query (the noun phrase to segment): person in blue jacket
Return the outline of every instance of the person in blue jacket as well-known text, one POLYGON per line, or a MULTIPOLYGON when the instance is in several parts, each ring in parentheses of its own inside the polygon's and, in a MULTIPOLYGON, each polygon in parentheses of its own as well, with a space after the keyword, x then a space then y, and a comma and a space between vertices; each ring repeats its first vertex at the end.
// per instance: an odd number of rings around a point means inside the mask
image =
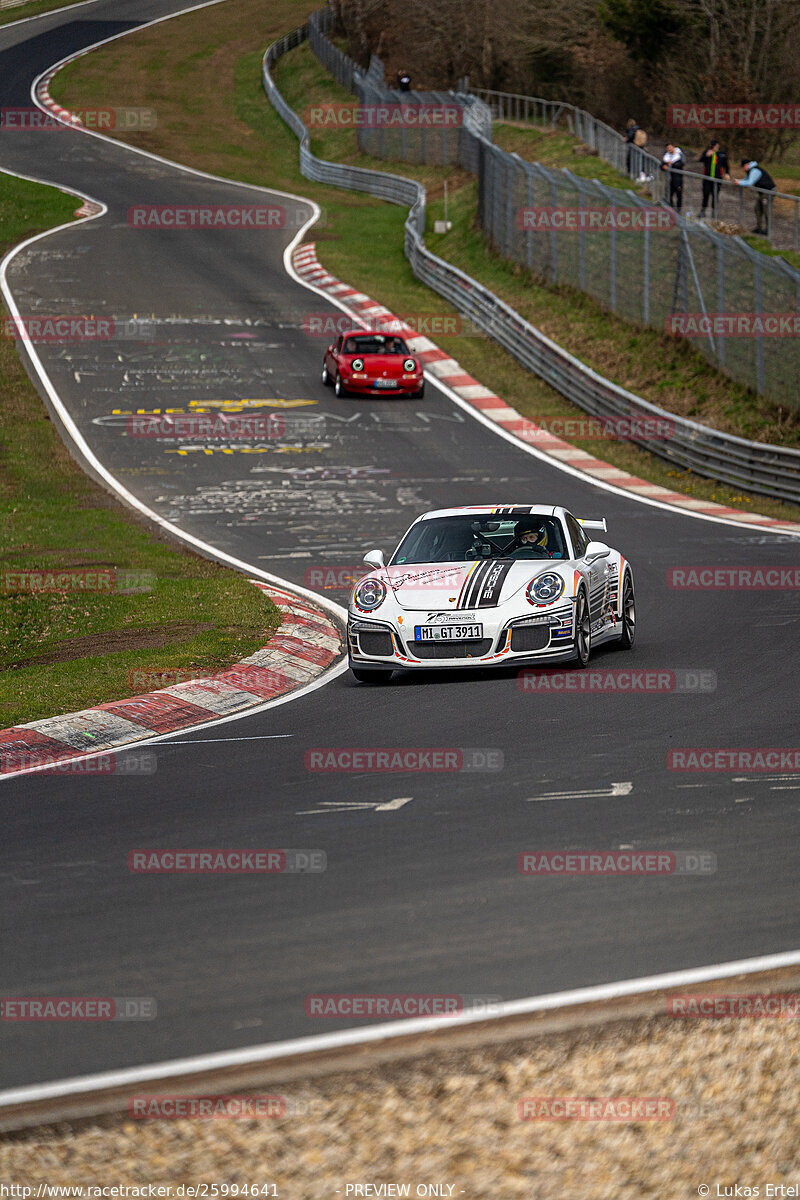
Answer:
POLYGON ((736 181, 741 187, 755 187, 759 189, 756 194, 755 212, 757 225, 752 232, 763 236, 767 236, 767 209, 764 191, 776 191, 776 184, 767 171, 758 165, 757 161, 748 159, 741 159, 741 166, 746 169, 747 175, 745 179, 736 181))

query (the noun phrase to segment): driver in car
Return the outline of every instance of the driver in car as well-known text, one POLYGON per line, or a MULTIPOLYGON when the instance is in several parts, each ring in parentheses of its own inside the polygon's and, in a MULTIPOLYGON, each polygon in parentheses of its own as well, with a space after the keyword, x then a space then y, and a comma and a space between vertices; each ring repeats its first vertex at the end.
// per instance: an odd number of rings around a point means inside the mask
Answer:
POLYGON ((532 522, 519 521, 515 527, 514 539, 505 552, 507 556, 523 558, 544 556, 552 558, 552 554, 548 548, 548 538, 546 526, 542 521, 532 522))

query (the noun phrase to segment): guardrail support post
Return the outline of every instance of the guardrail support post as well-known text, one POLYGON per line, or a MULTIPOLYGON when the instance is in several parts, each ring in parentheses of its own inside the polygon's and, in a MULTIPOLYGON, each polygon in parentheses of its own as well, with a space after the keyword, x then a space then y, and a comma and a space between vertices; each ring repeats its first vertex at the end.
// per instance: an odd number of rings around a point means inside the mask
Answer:
MULTIPOLYGON (((558 282, 558 261, 557 232, 551 221, 550 240, 550 270, 552 282, 558 282)), ((554 209, 558 206, 558 194, 556 182, 551 182, 551 202, 554 209)))
MULTIPOLYGON (((764 349, 763 334, 759 331, 756 338, 756 369, 757 391, 762 394, 765 389, 764 349)), ((755 261, 754 269, 755 312, 760 316, 763 312, 763 275, 761 262, 755 261)))
POLYGON ((616 218, 616 206, 612 204, 611 208, 612 218, 612 225, 610 231, 609 258, 609 301, 612 312, 616 312, 617 306, 617 231, 615 226, 616 218))
MULTIPOLYGON (((527 266, 531 271, 534 267, 534 234, 533 229, 529 227, 526 236, 527 266)), ((534 179, 533 172, 529 166, 526 171, 527 181, 527 206, 529 210, 533 210, 534 206, 534 179)))
MULTIPOLYGON (((716 245, 717 257, 717 311, 722 314, 725 310, 725 262, 723 245, 719 240, 716 245)), ((726 349, 725 336, 719 336, 716 343, 717 360, 721 368, 725 366, 726 349)))

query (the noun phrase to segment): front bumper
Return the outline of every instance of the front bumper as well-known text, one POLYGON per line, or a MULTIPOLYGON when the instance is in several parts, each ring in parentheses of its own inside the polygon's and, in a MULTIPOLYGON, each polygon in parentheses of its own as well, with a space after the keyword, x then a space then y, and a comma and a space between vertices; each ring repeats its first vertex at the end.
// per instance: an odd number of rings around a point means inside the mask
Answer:
POLYGON ((574 657, 573 603, 561 601, 550 614, 539 616, 499 616, 495 610, 481 610, 480 620, 483 625, 483 639, 457 642, 427 640, 419 642, 414 638, 414 625, 426 623, 428 612, 403 611, 401 625, 394 621, 349 615, 347 634, 351 664, 360 668, 431 669, 539 664, 568 661, 574 657))
POLYGON ((353 394, 377 396, 407 396, 412 395, 419 391, 423 384, 424 378, 422 375, 419 379, 397 379, 397 386, 392 388, 378 387, 375 379, 346 379, 342 375, 342 384, 347 391, 353 394))

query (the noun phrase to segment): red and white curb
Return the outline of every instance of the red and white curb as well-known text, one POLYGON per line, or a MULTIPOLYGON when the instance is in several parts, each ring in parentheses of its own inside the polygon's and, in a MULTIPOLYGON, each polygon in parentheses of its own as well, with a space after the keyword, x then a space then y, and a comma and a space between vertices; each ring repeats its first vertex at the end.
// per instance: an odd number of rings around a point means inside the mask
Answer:
MULTIPOLYGON (((78 128, 83 126, 79 116, 55 102, 49 93, 49 83, 60 68, 60 65, 44 75, 39 81, 36 92, 37 98, 45 109, 54 117, 68 125, 78 128)), ((102 206, 90 200, 86 200, 75 212, 75 217, 86 217, 96 215, 102 211, 102 206)), ((67 62, 82 56, 82 52, 73 56, 67 62)))
POLYGON ((241 712, 309 684, 342 656, 342 640, 339 630, 322 609, 270 584, 252 580, 276 605, 284 615, 281 626, 265 647, 233 666, 208 677, 195 679, 153 692, 107 703, 74 713, 39 720, 0 731, 0 775, 11 775, 37 767, 61 763, 88 753, 105 752, 158 735, 177 731, 241 712))
POLYGON ((608 484, 641 497, 704 515, 782 530, 800 532, 800 524, 740 510, 709 501, 692 498, 639 478, 564 441, 519 413, 485 386, 465 372, 456 361, 427 338, 419 335, 387 309, 363 293, 343 283, 323 268, 317 259, 315 243, 304 243, 297 246, 292 257, 293 268, 302 279, 349 308, 362 320, 385 320, 401 333, 426 370, 454 391, 460 399, 518 439, 557 461, 585 474, 588 479, 608 484))
MULTIPOLYGON (((80 117, 69 110, 64 108, 54 101, 49 92, 49 85, 58 70, 63 64, 59 64, 58 68, 53 68, 40 78, 37 89, 37 98, 46 109, 56 117, 69 125, 78 126, 82 125, 80 117)), ((66 61, 70 61, 81 56, 83 52, 72 56, 66 61)))

